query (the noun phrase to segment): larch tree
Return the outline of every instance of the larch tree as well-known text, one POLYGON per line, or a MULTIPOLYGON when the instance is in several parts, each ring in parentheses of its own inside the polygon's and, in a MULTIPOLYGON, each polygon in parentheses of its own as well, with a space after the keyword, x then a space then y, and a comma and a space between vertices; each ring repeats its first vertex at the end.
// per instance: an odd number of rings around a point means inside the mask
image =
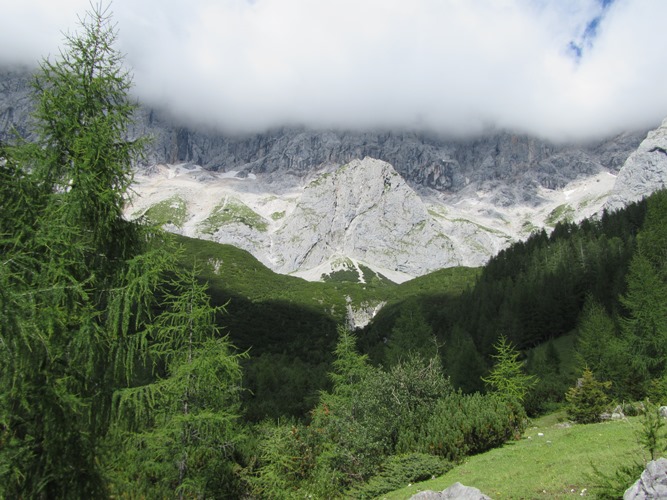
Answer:
POLYGON ((494 392, 498 393, 501 397, 523 403, 527 393, 537 382, 536 377, 525 374, 524 363, 519 359, 520 353, 503 334, 494 345, 497 354, 492 355, 495 361, 494 365, 488 376, 482 379, 494 392))
MULTIPOLYGON (((113 396, 120 388, 137 385, 136 367, 146 367, 155 355, 164 360, 168 374, 188 373, 220 366, 213 379, 190 386, 196 378, 180 377, 181 397, 198 394, 205 385, 216 398, 220 391, 234 391, 240 372, 226 340, 218 339, 214 331, 206 342, 195 336, 183 300, 208 321, 214 312, 190 278, 178 274, 174 252, 162 246, 162 233, 136 221, 127 221, 122 216, 134 165, 141 158, 143 139, 127 137, 135 106, 129 98, 131 79, 114 44, 117 32, 108 9, 99 5, 81 20, 81 32, 65 36, 65 48, 56 59, 43 61, 35 77, 34 141, 21 141, 0 151, 0 305, 0 498, 99 498, 108 495, 107 477, 103 466, 112 418, 113 396), (173 359, 157 351, 168 335, 172 335, 173 359), (183 287, 184 299, 172 295, 183 287)), ((187 418, 202 421, 191 410, 181 416, 181 442, 189 457, 202 453, 191 438, 187 418)), ((173 488, 184 487, 196 466, 191 459, 181 458, 182 478, 173 488)), ((174 427, 162 407, 148 407, 150 421, 174 427)), ((216 418, 230 421, 229 407, 216 418)), ((220 401, 236 403, 236 395, 220 401)), ((212 402, 207 406, 212 412, 218 408, 212 402)), ((190 408, 198 407, 193 398, 190 408)))

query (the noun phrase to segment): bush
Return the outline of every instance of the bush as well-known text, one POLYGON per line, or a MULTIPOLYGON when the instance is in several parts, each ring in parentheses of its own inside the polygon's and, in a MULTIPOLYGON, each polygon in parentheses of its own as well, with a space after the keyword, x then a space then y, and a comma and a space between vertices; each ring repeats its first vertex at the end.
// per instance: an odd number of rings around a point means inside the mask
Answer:
POLYGON ((570 388, 565 396, 568 403, 567 410, 568 416, 575 422, 585 424, 599 422, 601 419, 601 414, 607 409, 609 402, 607 392, 610 388, 612 382, 602 382, 595 379, 590 369, 586 368, 575 386, 570 388))
POLYGON ((373 477, 365 484, 348 492, 348 497, 363 499, 377 497, 387 492, 395 490, 405 486, 410 483, 427 480, 446 473, 452 468, 452 464, 444 459, 429 454, 419 453, 410 453, 389 457, 383 465, 379 473, 373 477))
POLYGON ((425 424, 419 428, 403 429, 397 447, 397 452, 415 451, 434 454, 455 462, 462 460, 465 456, 483 452, 500 445, 511 439, 518 439, 525 429, 527 420, 523 408, 519 403, 495 394, 485 395, 478 394, 464 395, 459 392, 451 394, 440 400, 432 412, 424 419, 425 424))

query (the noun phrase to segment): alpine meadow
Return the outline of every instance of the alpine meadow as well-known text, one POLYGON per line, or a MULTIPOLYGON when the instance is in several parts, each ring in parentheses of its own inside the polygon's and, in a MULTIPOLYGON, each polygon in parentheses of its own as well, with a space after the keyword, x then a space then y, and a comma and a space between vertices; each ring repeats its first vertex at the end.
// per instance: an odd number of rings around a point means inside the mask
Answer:
MULTIPOLYGON (((446 267, 397 284, 379 271, 356 261, 315 281, 275 272, 240 247, 169 233, 186 215, 175 194, 134 217, 127 217, 137 166, 144 164, 151 139, 133 126, 140 107, 131 96, 133 78, 117 45, 118 33, 110 8, 96 3, 80 21, 79 30, 65 36, 59 56, 42 60, 31 81, 32 114, 28 127, 0 145, 0 498, 37 499, 144 498, 243 498, 247 499, 376 498, 426 480, 477 478, 494 498, 536 498, 548 490, 558 497, 570 484, 602 498, 618 498, 640 475, 646 463, 664 454, 667 442, 659 405, 667 405, 667 191, 661 189, 642 199, 579 221, 554 215, 548 231, 536 227, 489 258, 483 267, 446 267), (532 457, 516 463, 530 472, 535 465, 533 424, 554 420, 583 440, 604 435, 628 452, 610 466, 595 461, 610 450, 589 453, 572 464, 557 484, 542 484, 537 467, 531 485, 491 486, 491 470, 473 468, 506 449, 532 457), (637 461, 618 422, 604 421, 622 412, 645 454, 637 461)), ((229 220, 265 233, 269 223, 238 200, 225 200, 202 225, 212 235, 229 220)), ((386 176, 383 193, 394 186, 413 196, 395 171, 375 165, 386 176)), ((274 222, 287 214, 276 208, 274 222)))

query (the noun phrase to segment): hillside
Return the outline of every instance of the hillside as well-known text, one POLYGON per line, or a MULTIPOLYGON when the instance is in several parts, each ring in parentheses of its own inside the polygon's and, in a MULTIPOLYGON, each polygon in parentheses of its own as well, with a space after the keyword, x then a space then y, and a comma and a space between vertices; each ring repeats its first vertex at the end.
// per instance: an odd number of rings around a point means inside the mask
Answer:
POLYGON ((444 475, 428 481, 413 484, 383 495, 379 498, 390 500, 406 500, 416 493, 425 490, 442 491, 457 481, 475 487, 495 500, 524 498, 543 499, 582 497, 595 497, 595 480, 593 465, 603 473, 610 475, 621 465, 629 465, 636 461, 642 463, 646 460, 646 455, 638 444, 637 437, 641 424, 639 417, 588 425, 574 425, 567 423, 562 413, 547 416, 533 421, 520 440, 508 443, 501 447, 467 459, 465 463, 456 466, 444 475))
POLYGON ((302 417, 308 412, 319 391, 329 384, 327 377, 337 336, 336 329, 340 323, 362 328, 383 307, 393 307, 415 297, 436 295, 444 300, 452 300, 473 284, 480 270, 472 268, 456 268, 444 269, 398 285, 376 276, 365 283, 358 283, 356 275, 339 274, 324 282, 310 282, 300 278, 276 273, 267 268, 247 252, 230 245, 172 235, 183 250, 181 261, 186 268, 197 262, 202 268, 202 277, 208 282, 213 303, 225 306, 227 313, 218 320, 240 351, 248 351, 250 356, 245 365, 244 384, 250 392, 246 392, 246 416, 253 420, 269 416, 277 417, 287 415, 302 417))

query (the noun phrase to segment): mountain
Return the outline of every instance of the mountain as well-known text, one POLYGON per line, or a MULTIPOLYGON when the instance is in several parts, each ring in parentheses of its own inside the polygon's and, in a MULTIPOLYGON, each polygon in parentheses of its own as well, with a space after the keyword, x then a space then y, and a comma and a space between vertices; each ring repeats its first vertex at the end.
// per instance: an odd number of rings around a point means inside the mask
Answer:
MULTIPOLYGON (((398 283, 438 268, 457 265, 478 266, 511 242, 527 237, 534 229, 552 226, 561 219, 579 220, 600 210, 613 187, 615 176, 646 135, 645 131, 628 132, 587 144, 558 144, 505 131, 492 131, 481 137, 453 138, 425 132, 313 130, 285 128, 244 136, 203 129, 177 121, 164 111, 141 107, 129 135, 152 137, 145 164, 138 166, 133 204, 127 208, 128 217, 144 215, 181 234, 232 244, 247 250, 272 269, 317 280, 338 272, 356 273, 363 281, 362 267, 371 269, 398 283)), ((29 134, 30 74, 23 69, 0 70, 0 140, 8 140, 12 127, 24 135, 29 134)))
POLYGON ((667 118, 658 128, 650 132, 635 151, 629 156, 619 174, 613 190, 605 205, 607 209, 614 210, 622 207, 633 201, 639 200, 657 190, 665 188, 667 184, 667 118))

